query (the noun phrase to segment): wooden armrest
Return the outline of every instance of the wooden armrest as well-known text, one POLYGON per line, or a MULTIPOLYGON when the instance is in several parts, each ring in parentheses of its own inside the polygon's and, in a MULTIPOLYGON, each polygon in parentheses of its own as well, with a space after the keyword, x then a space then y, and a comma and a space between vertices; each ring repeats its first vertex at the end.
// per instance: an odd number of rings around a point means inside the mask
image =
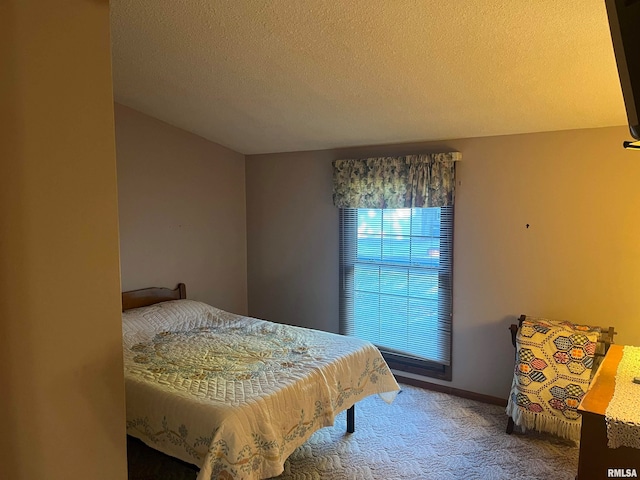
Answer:
POLYGON ((511 333, 512 345, 513 343, 514 348, 516 348, 516 338, 518 330, 522 325, 522 322, 526 319, 526 315, 522 314, 518 319, 518 324, 511 324, 509 328, 509 329, 511 333))

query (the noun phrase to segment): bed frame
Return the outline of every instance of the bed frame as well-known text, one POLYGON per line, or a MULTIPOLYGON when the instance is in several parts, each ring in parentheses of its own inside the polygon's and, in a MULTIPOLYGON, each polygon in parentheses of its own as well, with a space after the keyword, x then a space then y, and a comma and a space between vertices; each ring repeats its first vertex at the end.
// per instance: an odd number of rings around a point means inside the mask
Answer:
MULTIPOLYGON (((186 299, 186 287, 184 283, 179 283, 175 289, 153 287, 125 292, 122 293, 122 310, 124 311, 129 309, 147 306, 166 301, 181 299, 186 299)), ((348 409, 346 414, 347 420, 347 432, 352 434, 355 430, 355 404, 348 409)))
POLYGON ((181 299, 186 299, 186 287, 184 283, 179 283, 175 289, 162 288, 154 287, 125 292, 122 293, 122 311, 134 308, 143 307, 166 301, 181 299))

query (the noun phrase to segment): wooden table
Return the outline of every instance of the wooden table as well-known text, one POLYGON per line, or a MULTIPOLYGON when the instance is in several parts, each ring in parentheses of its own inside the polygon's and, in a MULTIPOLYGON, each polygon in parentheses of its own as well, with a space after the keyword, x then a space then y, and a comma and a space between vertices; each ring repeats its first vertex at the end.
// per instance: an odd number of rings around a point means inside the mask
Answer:
POLYGON ((605 419, 605 413, 615 389, 615 381, 618 365, 622 357, 623 345, 611 345, 606 356, 597 371, 578 409, 582 415, 582 422, 578 472, 577 480, 606 479, 611 477, 609 469, 623 469, 627 474, 626 469, 634 469, 640 478, 640 449, 621 447, 613 449, 607 447, 608 440, 605 419))

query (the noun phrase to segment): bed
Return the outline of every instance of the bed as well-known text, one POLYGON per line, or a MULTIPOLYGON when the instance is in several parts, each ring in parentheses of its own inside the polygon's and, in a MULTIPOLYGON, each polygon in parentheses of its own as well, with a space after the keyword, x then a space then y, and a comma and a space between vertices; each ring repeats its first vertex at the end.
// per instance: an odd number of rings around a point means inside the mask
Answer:
POLYGON ((390 404, 400 389, 378 349, 368 342, 351 337, 270 322, 230 313, 201 302, 187 300, 185 285, 180 283, 176 289, 152 288, 123 293, 123 337, 127 422, 127 433, 155 449, 200 468, 197 479, 240 479, 255 480, 273 477, 282 473, 286 458, 316 430, 333 424, 336 415, 347 409, 348 431, 354 431, 354 404, 371 394, 378 394, 390 404))

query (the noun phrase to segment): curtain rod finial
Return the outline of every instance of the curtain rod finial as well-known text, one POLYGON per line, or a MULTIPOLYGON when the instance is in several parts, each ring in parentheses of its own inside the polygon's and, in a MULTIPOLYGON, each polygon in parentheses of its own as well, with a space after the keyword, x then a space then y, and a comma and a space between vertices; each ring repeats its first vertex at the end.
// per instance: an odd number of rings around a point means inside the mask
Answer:
POLYGON ((640 149, 640 140, 636 141, 623 141, 623 148, 628 149, 640 149))

